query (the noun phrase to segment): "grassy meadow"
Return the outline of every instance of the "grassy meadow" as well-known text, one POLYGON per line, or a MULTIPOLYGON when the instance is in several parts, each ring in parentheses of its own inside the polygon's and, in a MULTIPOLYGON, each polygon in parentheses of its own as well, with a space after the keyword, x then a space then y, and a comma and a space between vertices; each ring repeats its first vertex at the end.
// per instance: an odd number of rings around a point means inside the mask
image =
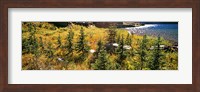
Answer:
POLYGON ((154 37, 143 35, 129 34, 126 29, 113 27, 104 28, 100 28, 93 26, 86 27, 86 26, 75 24, 71 24, 70 26, 62 27, 58 27, 51 23, 45 22, 23 22, 22 25, 22 70, 178 70, 178 51, 171 48, 173 45, 170 41, 166 40, 161 37, 154 37), (161 49, 161 44, 170 47, 166 49, 161 49))

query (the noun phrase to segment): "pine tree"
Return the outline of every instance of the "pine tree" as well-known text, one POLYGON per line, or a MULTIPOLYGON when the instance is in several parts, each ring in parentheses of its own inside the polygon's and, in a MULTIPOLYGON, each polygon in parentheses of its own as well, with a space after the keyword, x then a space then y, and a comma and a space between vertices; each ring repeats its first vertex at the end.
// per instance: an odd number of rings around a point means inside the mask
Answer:
POLYGON ((122 66, 123 62, 124 59, 125 61, 126 57, 126 53, 124 47, 124 38, 122 34, 122 37, 120 41, 119 45, 116 51, 117 55, 118 56, 116 61, 117 61, 119 67, 118 68, 122 66))
POLYGON ((77 59, 76 61, 84 61, 88 54, 89 48, 89 47, 86 42, 85 40, 85 36, 83 28, 81 27, 79 39, 76 46, 76 52, 77 50, 79 54, 80 54, 77 59))
MULTIPOLYGON (((114 27, 110 27, 108 31, 108 43, 111 44, 115 43, 116 33, 116 31, 114 27)), ((111 54, 115 53, 114 52, 114 47, 112 47, 107 51, 111 54)))
POLYGON ((147 40, 148 42, 147 37, 148 36, 144 35, 142 41, 140 45, 140 50, 139 48, 140 51, 139 52, 141 64, 141 70, 142 70, 144 66, 144 62, 146 62, 147 52, 146 54, 147 48, 147 40))
POLYGON ((68 53, 69 55, 69 53, 73 53, 73 40, 74 34, 71 29, 68 33, 67 38, 66 46, 68 53))
POLYGON ((37 41, 36 37, 34 37, 33 49, 33 53, 37 58, 39 54, 38 46, 39 48, 39 45, 37 41))
POLYGON ((115 42, 116 32, 115 28, 114 27, 110 27, 108 31, 109 32, 108 35, 109 33, 108 42, 110 43, 114 43, 115 42))
POLYGON ((98 58, 96 59, 94 65, 93 63, 93 68, 96 70, 105 70, 106 69, 106 65, 108 61, 106 55, 106 50, 103 48, 101 48, 99 54, 98 53, 98 58))
POLYGON ((84 53, 88 52, 89 48, 90 47, 86 44, 85 37, 85 36, 82 26, 80 32, 80 37, 77 43, 77 44, 76 48, 78 52, 83 52, 84 53))
POLYGON ((28 39, 24 38, 22 38, 22 53, 25 54, 25 53, 29 53, 29 46, 28 48, 29 44, 29 43, 28 39))
POLYGON ((46 56, 47 54, 48 58, 52 58, 53 56, 53 49, 52 51, 53 47, 52 49, 52 43, 50 42, 48 42, 48 45, 46 51, 46 56))
POLYGON ((28 53, 31 53, 35 55, 36 56, 38 56, 39 52, 38 53, 38 48, 39 46, 35 35, 36 33, 36 25, 32 23, 29 23, 28 26, 28 30, 30 33, 30 34, 27 40, 23 40, 26 41, 28 41, 24 43, 25 46, 26 44, 25 49, 28 49, 28 53))
POLYGON ((155 47, 153 53, 153 58, 152 63, 150 67, 150 69, 155 70, 161 69, 159 68, 160 64, 160 59, 162 55, 161 54, 160 46, 161 40, 159 36, 155 43, 155 47))
POLYGON ((98 48, 97 48, 95 53, 94 54, 95 59, 98 58, 98 54, 99 54, 101 49, 103 48, 103 44, 101 40, 99 40, 97 44, 98 48))
POLYGON ((98 57, 100 52, 103 47, 102 48, 103 44, 101 40, 99 40, 97 44, 98 47, 97 48, 93 55, 93 56, 90 62, 92 64, 89 64, 91 69, 92 66, 91 66, 94 62, 95 64, 95 61, 98 57))

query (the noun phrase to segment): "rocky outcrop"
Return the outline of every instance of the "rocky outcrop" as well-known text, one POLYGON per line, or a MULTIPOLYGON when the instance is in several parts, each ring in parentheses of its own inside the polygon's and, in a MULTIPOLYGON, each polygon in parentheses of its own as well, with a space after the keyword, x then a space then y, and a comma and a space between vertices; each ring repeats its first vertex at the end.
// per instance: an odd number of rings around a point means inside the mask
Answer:
POLYGON ((53 24, 58 27, 66 27, 72 24, 72 23, 75 24, 79 25, 86 26, 92 25, 92 22, 48 22, 52 24, 53 24))
POLYGON ((97 27, 103 28, 107 28, 112 26, 116 27, 120 25, 123 25, 123 22, 93 22, 93 24, 97 27))
POLYGON ((72 23, 75 24, 84 26, 89 27, 87 26, 93 25, 100 28, 108 28, 112 26, 113 27, 122 28, 126 27, 130 27, 141 26, 145 24, 134 22, 48 22, 51 23, 58 27, 65 27, 72 24, 72 23))

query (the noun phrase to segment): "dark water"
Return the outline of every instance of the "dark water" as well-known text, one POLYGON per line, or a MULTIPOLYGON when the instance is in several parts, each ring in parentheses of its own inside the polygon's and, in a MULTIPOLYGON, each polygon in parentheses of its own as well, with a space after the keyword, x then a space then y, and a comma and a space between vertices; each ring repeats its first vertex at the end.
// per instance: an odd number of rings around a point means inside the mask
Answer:
POLYGON ((129 32, 130 33, 141 35, 146 35, 144 34, 152 36, 157 36, 155 37, 160 36, 164 38, 164 39, 172 41, 176 43, 178 42, 178 23, 174 24, 168 24, 164 23, 166 24, 162 24, 158 23, 160 24, 145 24, 145 26, 135 27, 124 28, 127 29, 129 32))

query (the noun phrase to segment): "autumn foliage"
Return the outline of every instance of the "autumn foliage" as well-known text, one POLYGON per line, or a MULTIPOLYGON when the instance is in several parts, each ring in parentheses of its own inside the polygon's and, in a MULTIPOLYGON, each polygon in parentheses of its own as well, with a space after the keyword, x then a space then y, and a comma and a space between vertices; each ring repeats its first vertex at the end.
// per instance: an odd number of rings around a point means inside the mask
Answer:
POLYGON ((178 51, 172 48, 165 50, 160 48, 161 45, 170 46, 174 45, 161 37, 152 37, 146 35, 142 36, 134 34, 132 35, 127 32, 127 30, 113 27, 105 28, 100 28, 93 26, 89 27, 73 24, 69 26, 59 28, 54 25, 47 22, 23 22, 22 25, 22 69, 25 70, 178 70, 178 51), (107 44, 117 44, 118 46, 114 47, 107 44), (153 50, 149 48, 154 47, 153 50))

